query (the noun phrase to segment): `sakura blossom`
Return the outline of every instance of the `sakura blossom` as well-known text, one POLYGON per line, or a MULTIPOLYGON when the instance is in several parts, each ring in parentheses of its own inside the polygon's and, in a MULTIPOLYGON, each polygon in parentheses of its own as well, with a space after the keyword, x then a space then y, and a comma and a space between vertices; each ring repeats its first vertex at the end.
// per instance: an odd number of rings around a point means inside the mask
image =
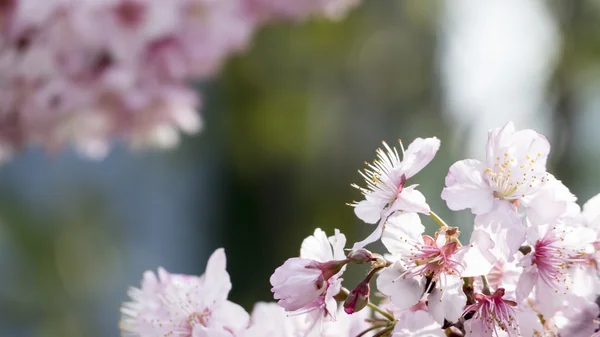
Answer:
POLYGON ((114 141, 120 141, 133 148, 157 147, 170 148, 177 145, 181 133, 194 134, 204 129, 199 110, 203 107, 200 95, 189 84, 193 81, 204 81, 215 76, 230 56, 247 50, 254 33, 260 26, 277 19, 298 19, 310 16, 340 17, 349 9, 357 4, 359 0, 321 0, 299 1, 271 0, 185 0, 173 1, 151 0, 47 0, 41 5, 36 0, 14 0, 6 3, 0 10, 2 25, 0 61, 0 161, 5 161, 24 147, 35 146, 55 153, 68 145, 88 157, 101 158, 107 155, 114 141))
POLYGON ((490 295, 478 294, 474 294, 475 303, 470 305, 465 308, 465 315, 472 315, 471 319, 466 320, 465 326, 466 336, 481 337, 494 336, 498 336, 498 331, 503 330, 509 336, 520 336, 520 331, 515 308, 518 304, 514 301, 504 298, 504 289, 500 288, 490 295))
POLYGON ((334 318, 337 310, 334 297, 340 290, 341 277, 348 261, 345 257, 343 249, 346 242, 346 237, 337 230, 334 236, 328 238, 321 229, 316 229, 313 235, 308 237, 303 241, 300 253, 300 258, 290 258, 280 267, 276 269, 270 280, 275 299, 279 300, 278 304, 288 311, 297 311, 312 312, 317 320, 326 317, 334 318))
POLYGON ((379 158, 362 173, 368 182, 363 201, 353 204, 356 215, 365 222, 378 223, 376 232, 344 252, 347 237, 337 230, 329 237, 319 227, 301 243, 299 256, 288 258, 269 278, 276 303, 256 303, 250 319, 242 308, 226 299, 231 285, 225 267, 225 257, 222 250, 217 250, 209 261, 205 275, 200 277, 170 274, 160 268, 157 276, 151 272, 145 273, 141 289, 132 288, 129 293, 132 300, 123 305, 121 326, 124 336, 160 336, 164 335, 238 337, 278 336, 287 337, 354 337, 358 336, 425 337, 461 336, 468 337, 585 337, 598 335, 600 324, 598 257, 600 197, 596 196, 580 207, 575 196, 558 178, 545 171, 549 145, 545 137, 532 130, 515 131, 511 122, 489 132, 487 166, 473 160, 459 161, 451 167, 441 196, 451 210, 471 209, 475 219, 451 226, 432 210, 414 186, 405 187, 406 181, 430 162, 440 146, 438 138, 417 139, 404 152, 402 161, 398 151, 386 145, 378 153, 379 158), (366 276, 349 288, 342 276, 350 268, 356 268, 366 276), (367 250, 364 246, 379 240, 386 251, 367 250), (421 222, 423 215, 429 216, 440 228, 428 228, 421 222), (515 174, 521 174, 521 180, 512 180, 515 174))
POLYGON ((523 198, 539 190, 546 181, 546 163, 550 150, 550 144, 544 136, 532 130, 526 130, 516 131, 513 123, 509 122, 502 127, 490 131, 488 135, 488 142, 486 146, 486 162, 470 159, 460 161, 451 166, 446 179, 446 186, 443 190, 442 197, 447 203, 450 209, 455 210, 470 208, 474 214, 483 214, 492 210, 496 199, 515 204, 523 198))
POLYGON ((163 269, 159 269, 158 278, 151 272, 145 272, 141 289, 131 288, 129 292, 132 301, 124 303, 121 309, 122 315, 120 326, 123 336, 136 336, 140 337, 161 336, 233 336, 246 328, 250 315, 240 306, 226 299, 231 288, 229 276, 225 269, 226 257, 223 249, 218 249, 211 256, 208 261, 205 274, 200 277, 176 274, 170 274, 163 269))
POLYGON ((386 219, 394 213, 399 211, 410 212, 418 212, 427 214, 431 211, 422 193, 415 189, 418 185, 405 186, 407 180, 416 174, 431 162, 440 146, 440 140, 434 137, 425 139, 419 138, 415 139, 405 151, 400 141, 400 146, 403 156, 401 160, 397 148, 392 148, 384 142, 385 151, 381 149, 377 150, 378 159, 368 165, 364 172, 358 171, 365 179, 367 187, 363 188, 355 184, 351 185, 360 190, 366 199, 352 204, 355 209, 355 214, 364 222, 372 224, 379 222, 378 226, 372 234, 364 240, 354 245, 354 249, 362 247, 380 238, 386 219))
POLYGON ((523 257, 520 263, 524 268, 518 281, 516 290, 517 298, 520 301, 527 297, 535 287, 535 297, 537 305, 542 314, 549 315, 553 314, 561 307, 563 296, 571 292, 572 282, 567 269, 581 261, 582 252, 578 248, 581 244, 578 239, 586 236, 587 230, 579 227, 580 231, 568 228, 552 227, 546 225, 531 228, 528 238, 532 248, 531 252, 523 257))

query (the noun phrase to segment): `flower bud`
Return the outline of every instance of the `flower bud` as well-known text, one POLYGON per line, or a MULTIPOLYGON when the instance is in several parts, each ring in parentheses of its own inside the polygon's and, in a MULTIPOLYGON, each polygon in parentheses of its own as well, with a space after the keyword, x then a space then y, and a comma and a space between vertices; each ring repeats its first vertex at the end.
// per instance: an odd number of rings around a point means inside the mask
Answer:
POLYGON ((333 276, 339 273, 350 260, 333 260, 326 262, 320 262, 314 261, 310 264, 305 267, 309 268, 318 269, 321 271, 325 281, 329 280, 333 276))
POLYGON ((361 310, 369 303, 369 298, 370 288, 368 280, 364 280, 357 285, 357 287, 350 292, 343 305, 344 307, 344 311, 348 314, 352 314, 361 310))
POLYGON ((374 257, 372 253, 369 250, 362 248, 358 249, 356 249, 351 251, 348 255, 347 257, 350 261, 351 262, 358 264, 362 264, 373 261, 374 257))

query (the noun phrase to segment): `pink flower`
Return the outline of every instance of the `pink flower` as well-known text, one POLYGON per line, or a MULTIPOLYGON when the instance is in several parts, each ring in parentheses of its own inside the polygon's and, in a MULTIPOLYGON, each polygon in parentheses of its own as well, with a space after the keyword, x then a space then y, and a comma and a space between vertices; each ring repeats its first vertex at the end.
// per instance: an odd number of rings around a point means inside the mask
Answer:
POLYGON ((600 194, 593 197, 584 204, 582 212, 578 215, 577 219, 570 224, 576 228, 582 226, 588 229, 588 237, 583 241, 588 243, 583 248, 583 254, 581 257, 582 261, 572 270, 572 276, 574 284, 573 291, 576 295, 582 296, 590 300, 595 300, 596 296, 600 295, 600 279, 598 276, 600 272, 600 194))
POLYGON ((503 298, 505 293, 503 288, 499 288, 492 295, 484 295, 478 293, 474 295, 475 303, 468 306, 464 309, 464 314, 470 316, 465 322, 466 337, 483 337, 500 336, 498 331, 502 330, 510 337, 520 336, 519 325, 517 319, 517 312, 514 310, 518 303, 503 298))
POLYGON ((409 179, 421 170, 432 160, 439 148, 440 142, 436 137, 424 139, 420 138, 415 139, 403 153, 403 159, 401 160, 397 150, 390 148, 384 141, 385 152, 381 149, 377 150, 378 159, 368 166, 361 174, 365 179, 368 187, 364 188, 354 184, 353 186, 361 191, 366 199, 352 204, 355 208, 355 213, 359 218, 367 223, 379 223, 377 229, 366 239, 355 244, 353 249, 361 248, 366 245, 375 241, 380 238, 387 217, 398 211, 428 213, 430 209, 422 193, 416 190, 417 185, 405 186, 407 179, 409 179))
POLYGON ((246 11, 245 0, 196 0, 174 1, 150 0, 72 1, 50 0, 41 5, 33 0, 17 0, 3 12, 5 25, 0 40, 3 46, 0 56, 0 87, 0 154, 5 158, 24 146, 33 145, 55 151, 69 145, 89 156, 102 157, 108 153, 112 139, 122 139, 134 147, 156 146, 171 147, 176 144, 180 132, 195 133, 201 129, 202 123, 197 111, 201 104, 194 91, 186 85, 191 80, 202 80, 214 75, 230 55, 243 49, 248 43, 257 23, 246 11))
POLYGON ((132 301, 124 303, 121 309, 122 315, 120 326, 123 336, 153 337, 158 336, 175 336, 190 337, 209 336, 230 337, 243 330, 247 325, 249 317, 242 307, 227 300, 228 293, 231 288, 230 278, 225 269, 225 255, 223 249, 218 249, 212 255, 208 261, 205 274, 200 277, 184 275, 170 274, 159 268, 158 280, 152 272, 145 272, 141 290, 133 287, 129 292, 132 301))
POLYGON ((449 208, 453 210, 460 210, 468 208, 475 214, 482 214, 491 211, 494 205, 494 199, 498 199, 515 204, 524 197, 537 191, 546 182, 546 162, 550 149, 549 143, 545 137, 532 130, 526 130, 516 131, 512 122, 508 122, 505 126, 490 131, 486 148, 487 154, 486 163, 471 159, 460 161, 451 166, 446 179, 446 186, 442 192, 442 198, 446 201, 449 208))
POLYGON ((438 322, 442 325, 445 318, 452 322, 458 319, 466 302, 466 297, 461 290, 462 284, 461 273, 463 269, 462 260, 464 250, 468 247, 458 248, 457 242, 446 242, 446 237, 443 231, 439 232, 436 240, 429 236, 423 234, 424 228, 416 213, 400 213, 390 218, 382 237, 382 241, 394 259, 398 259, 394 264, 381 272, 377 280, 377 288, 384 294, 390 297, 392 303, 402 310, 414 306, 426 295, 429 300, 428 310, 438 322))
POLYGON ((399 318, 393 331, 392 337, 442 337, 446 336, 441 324, 436 321, 427 311, 421 310, 406 310, 399 318))
POLYGON ((300 258, 290 258, 283 265, 276 269, 270 279, 275 299, 279 300, 278 304, 288 311, 294 311, 311 312, 317 321, 326 316, 334 317, 337 306, 333 298, 341 289, 341 276, 348 261, 344 255, 343 248, 346 241, 345 236, 336 230, 335 235, 328 239, 322 229, 316 229, 313 236, 307 237, 302 244, 300 258))
POLYGON ((578 248, 581 244, 581 238, 587 237, 585 228, 574 229, 568 228, 562 229, 545 225, 531 228, 528 237, 532 249, 530 253, 524 256, 520 263, 523 267, 523 271, 518 281, 516 290, 517 300, 521 302, 535 289, 535 300, 537 311, 546 316, 550 316, 560 309, 564 296, 571 292, 572 286, 568 268, 580 262, 583 254, 578 248))

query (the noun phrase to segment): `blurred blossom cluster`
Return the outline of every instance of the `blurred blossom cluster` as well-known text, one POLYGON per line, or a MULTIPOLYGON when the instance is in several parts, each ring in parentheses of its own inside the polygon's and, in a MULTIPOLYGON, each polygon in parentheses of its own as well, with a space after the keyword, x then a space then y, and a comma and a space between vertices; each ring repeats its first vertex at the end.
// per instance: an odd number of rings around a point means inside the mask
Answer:
POLYGON ((378 224, 372 234, 346 251, 346 236, 338 230, 330 238, 319 228, 302 242, 299 256, 290 258, 273 272, 270 281, 277 304, 258 304, 251 315, 226 299, 231 286, 225 268, 225 255, 222 249, 217 250, 208 262, 206 274, 200 277, 169 274, 160 268, 158 277, 150 272, 145 273, 141 289, 132 288, 129 293, 132 300, 123 305, 121 326, 124 336, 146 337, 161 336, 221 336, 225 337, 288 336, 468 337, 529 337, 542 336, 582 337, 597 336, 600 329, 598 300, 600 293, 600 194, 580 207, 567 187, 545 170, 551 146, 546 137, 533 130, 517 130, 511 122, 489 131, 485 160, 468 159, 459 161, 450 167, 440 196, 452 211, 470 209, 475 216, 473 222, 468 224, 471 235, 464 240, 458 227, 450 226, 431 210, 424 195, 406 182, 433 160, 441 144, 437 138, 418 138, 405 149, 400 142, 400 151, 385 144, 385 150, 378 150, 378 158, 363 171, 367 187, 355 186, 364 194, 364 200, 352 204, 358 217, 367 223, 378 224), (365 278, 350 290, 343 287, 343 276, 347 268, 358 268, 368 269, 365 278), (441 225, 434 235, 427 235, 420 219, 424 214, 441 225), (363 247, 379 240, 388 251, 382 254, 371 252, 363 247), (376 280, 377 291, 371 291, 372 278, 376 280))
POLYGON ((55 152, 70 144, 89 157, 102 157, 109 151, 111 139, 122 139, 133 147, 146 146, 170 147, 177 143, 179 132, 194 133, 202 129, 202 121, 197 111, 202 103, 188 82, 208 79, 219 71, 227 57, 247 47, 256 28, 269 21, 281 19, 300 20, 315 15, 336 18, 357 0, 172 0, 9 0, 0 2, 1 46, 0 61, 0 159, 5 159, 24 146, 33 145, 55 152))

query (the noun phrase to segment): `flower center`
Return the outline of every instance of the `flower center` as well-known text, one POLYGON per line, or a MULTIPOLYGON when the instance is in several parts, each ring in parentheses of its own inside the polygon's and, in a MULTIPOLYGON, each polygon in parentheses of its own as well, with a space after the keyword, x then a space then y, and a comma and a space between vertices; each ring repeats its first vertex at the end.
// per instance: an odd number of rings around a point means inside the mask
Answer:
MULTIPOLYGON (((423 276, 431 276, 433 281, 437 281, 440 274, 460 274, 458 267, 462 265, 452 258, 458 249, 456 242, 452 242, 446 244, 440 248, 434 245, 430 245, 414 246, 417 250, 406 258, 407 270, 404 274, 403 277, 420 275, 423 276)), ((433 241, 433 239, 427 236, 424 236, 424 242, 433 241)))
POLYGON ((535 157, 527 154, 523 160, 518 161, 508 153, 504 153, 503 158, 497 156, 492 168, 487 168, 483 171, 486 174, 491 187, 494 191, 494 196, 500 199, 517 199, 525 196, 528 190, 540 185, 546 181, 546 174, 538 178, 534 165, 537 159, 543 155, 539 152, 535 157))
POLYGON ((201 313, 193 312, 188 318, 188 322, 191 329, 193 330, 194 326, 198 324, 199 324, 206 327, 211 314, 210 310, 207 308, 201 313))
POLYGON ((544 282, 549 286, 555 289, 555 292, 568 290, 568 277, 567 269, 576 263, 585 262, 585 256, 581 253, 576 253, 567 248, 563 247, 561 243, 564 239, 556 233, 556 229, 552 229, 541 239, 537 241, 534 247, 535 251, 533 255, 532 263, 536 265, 538 270, 539 275, 544 282))
POLYGON ((495 293, 490 295, 476 294, 473 297, 477 303, 469 305, 464 311, 463 315, 473 311, 472 319, 477 320, 481 329, 481 333, 487 334, 492 333, 497 335, 497 327, 506 332, 510 336, 519 336, 519 331, 514 309, 517 303, 513 301, 502 299, 505 292, 503 288, 498 288, 495 293))

